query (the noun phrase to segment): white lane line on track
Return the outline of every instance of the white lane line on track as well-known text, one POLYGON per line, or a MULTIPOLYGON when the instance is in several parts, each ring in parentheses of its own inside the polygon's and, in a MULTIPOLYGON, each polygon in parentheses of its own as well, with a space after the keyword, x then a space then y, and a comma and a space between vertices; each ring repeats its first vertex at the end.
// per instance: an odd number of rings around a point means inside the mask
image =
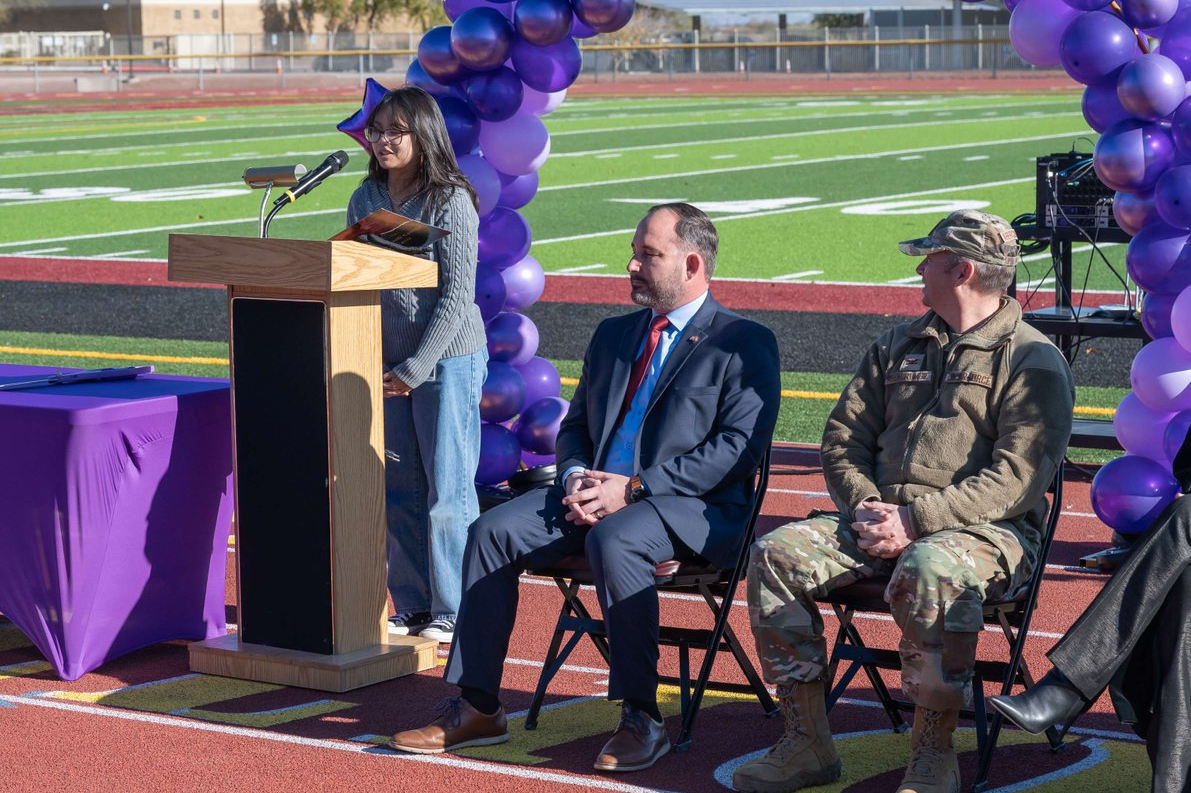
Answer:
POLYGON ((815 275, 823 274, 823 270, 808 270, 806 271, 799 272, 776 276, 771 279, 774 281, 788 281, 815 275))
POLYGON ((597 263, 599 264, 594 264, 565 268, 553 272, 563 274, 568 274, 607 268, 608 264, 597 263))
POLYGON ((417 755, 397 752, 384 747, 352 744, 344 740, 316 739, 256 729, 204 722, 171 716, 142 713, 27 696, 4 694, 0 699, 19 706, 34 706, 92 716, 104 717, 168 727, 176 727, 258 740, 388 758, 398 761, 421 763, 495 775, 549 782, 574 788, 643 793, 656 790, 598 778, 536 770, 519 766, 468 759, 453 755, 417 755))

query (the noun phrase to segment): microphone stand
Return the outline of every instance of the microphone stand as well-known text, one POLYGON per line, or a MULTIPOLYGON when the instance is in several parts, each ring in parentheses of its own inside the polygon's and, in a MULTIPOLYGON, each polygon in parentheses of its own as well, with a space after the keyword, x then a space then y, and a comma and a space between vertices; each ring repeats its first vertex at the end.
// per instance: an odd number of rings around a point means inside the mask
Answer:
POLYGON ((271 181, 266 187, 262 200, 259 219, 259 237, 263 239, 268 238, 268 227, 274 217, 286 204, 280 204, 275 206, 265 215, 265 205, 268 201, 272 185, 271 181))

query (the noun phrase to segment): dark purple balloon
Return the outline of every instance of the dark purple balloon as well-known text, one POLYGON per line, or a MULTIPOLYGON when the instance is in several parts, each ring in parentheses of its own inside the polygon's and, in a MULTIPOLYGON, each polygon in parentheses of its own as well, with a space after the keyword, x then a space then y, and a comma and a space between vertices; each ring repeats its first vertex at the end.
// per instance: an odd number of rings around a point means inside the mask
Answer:
POLYGON ((1130 113, 1123 108, 1117 94, 1117 81, 1110 79, 1087 86, 1083 92, 1081 105, 1084 117, 1091 128, 1098 132, 1102 132, 1113 125, 1132 117, 1130 113))
POLYGON ((515 35, 511 24, 504 14, 492 7, 477 7, 466 11, 451 25, 450 46, 455 56, 463 66, 480 72, 498 67, 506 60, 515 35))
POLYGON ((458 96, 450 86, 439 83, 429 76, 416 58, 411 61, 406 73, 405 80, 406 84, 417 86, 437 98, 452 96, 458 96))
POLYGON ((1153 192, 1147 191, 1142 193, 1117 192, 1114 197, 1113 204, 1113 214, 1120 228, 1131 235, 1136 235, 1145 225, 1158 217, 1153 192))
POLYGON ((514 28, 521 38, 535 45, 546 46, 556 43, 566 37, 570 32, 574 16, 570 2, 566 0, 519 0, 515 8, 513 19, 514 28))
POLYGON ((1126 253, 1126 266, 1130 275, 1140 288, 1148 292, 1178 292, 1191 283, 1191 271, 1184 272, 1175 265, 1188 239, 1188 232, 1158 221, 1145 225, 1129 243, 1126 253))
POLYGON ((513 70, 503 66, 480 73, 466 80, 463 84, 469 103, 476 114, 482 120, 499 122, 511 118, 521 106, 523 95, 523 83, 513 70))
POLYGON ((1175 414, 1164 430, 1163 450, 1168 460, 1173 460, 1187 437, 1188 433, 1191 429, 1191 410, 1186 410, 1175 414))
POLYGON ((486 330, 490 360, 503 361, 516 366, 526 363, 536 354, 539 343, 539 333, 532 320, 522 314, 512 313, 499 313, 487 323, 486 330))
POLYGON ((1147 457, 1128 454, 1104 464, 1095 476, 1091 488, 1091 499, 1094 512, 1106 524, 1122 534, 1135 534, 1145 531, 1158 516, 1175 498, 1180 490, 1178 484, 1167 467, 1147 457))
POLYGON ((1061 62, 1069 75, 1078 82, 1088 85, 1104 80, 1141 54, 1135 32, 1114 14, 1101 11, 1092 11, 1078 17, 1068 25, 1061 38, 1059 50, 1061 62))
POLYGON ((1163 26, 1170 21, 1179 8, 1179 0, 1120 0, 1122 17, 1129 26, 1145 30, 1163 26))
POLYGON ((1191 158, 1191 99, 1185 99, 1175 111, 1170 129, 1170 133, 1177 151, 1182 157, 1191 158))
POLYGON ((556 465, 557 459, 555 454, 543 455, 535 454, 531 452, 523 451, 522 456, 522 461, 526 468, 534 468, 551 465, 556 465))
POLYGON ((598 31, 594 30, 588 26, 576 15, 573 19, 570 34, 572 38, 579 39, 587 39, 598 35, 598 31))
POLYGON ((521 444, 522 448, 536 454, 553 454, 560 425, 569 408, 569 402, 559 397, 547 397, 529 404, 521 414, 515 426, 517 437, 521 444))
POLYGON ((476 193, 479 206, 477 210, 480 215, 486 214, 496 207, 501 188, 499 174, 481 155, 464 155, 457 158, 460 169, 468 179, 476 193))
POLYGON ((1147 293, 1142 304, 1141 315, 1141 323, 1144 329, 1151 339, 1157 339, 1173 336, 1173 330, 1171 324, 1171 309, 1179 293, 1147 293))
POLYGON ((1117 191, 1136 191, 1149 190, 1174 159, 1174 144, 1169 133, 1159 125, 1135 120, 1127 120, 1111 126, 1102 134, 1095 145, 1094 158, 1095 171, 1104 184, 1117 191))
POLYGON ((501 190, 498 205, 512 209, 520 209, 529 203, 536 193, 539 185, 539 176, 535 171, 521 176, 513 176, 499 172, 501 190))
POLYGON ((479 462, 476 475, 476 482, 489 485, 495 485, 505 481, 517 471, 521 457, 521 448, 516 435, 509 429, 499 424, 483 423, 481 427, 480 450, 479 462))
POLYGON ((480 405, 480 416, 485 421, 495 423, 506 421, 516 416, 525 404, 526 386, 520 371, 508 363, 490 360, 487 365, 487 375, 482 390, 480 405))
POLYGON ((1014 10, 1021 0, 1004 0, 1004 5, 1006 9, 1011 12, 1014 10))
POLYGON ((499 270, 512 265, 524 258, 528 254, 532 241, 532 236, 528 222, 515 210, 499 206, 481 220, 478 244, 478 258, 481 263, 499 270))
POLYGON ((511 55, 515 70, 525 84, 536 90, 548 93, 552 93, 569 87, 577 77, 581 69, 582 59, 577 43, 569 36, 554 45, 539 47, 522 40, 515 41, 511 55))
POLYGON ((444 0, 443 5, 444 11, 450 20, 455 21, 465 12, 473 8, 485 7, 486 8, 494 8, 507 16, 510 10, 508 4, 494 5, 488 0, 444 0))
POLYGON ((597 32, 604 33, 613 32, 625 26, 632 17, 635 7, 635 0, 571 0, 575 15, 591 29, 597 32))
POLYGON ((559 373, 551 362, 541 356, 535 356, 517 367, 522 375, 526 387, 525 404, 529 404, 547 397, 556 397, 560 395, 561 385, 559 373))
POLYGON ((528 255, 516 263, 501 272, 506 286, 506 297, 504 311, 519 311, 531 305, 539 299, 544 289, 545 279, 542 268, 535 258, 528 255))
POLYGON ((1168 168, 1159 179, 1154 190, 1155 207, 1159 216, 1169 225, 1184 230, 1191 230, 1191 165, 1181 165, 1168 168))
POLYGON ((1184 100, 1186 93, 1186 81, 1179 66, 1172 60, 1155 53, 1138 57, 1122 69, 1117 81, 1117 93, 1122 107, 1132 115, 1138 118, 1153 121, 1163 118, 1175 111, 1184 100))
POLYGON ((351 137, 368 152, 372 152, 371 145, 367 142, 363 132, 373 111, 383 98, 389 93, 388 89, 372 78, 367 78, 364 96, 361 107, 355 114, 339 123, 336 128, 351 137))
POLYGON ((481 264, 477 266, 476 274, 475 301, 480 310, 481 316, 486 323, 502 310, 506 298, 504 281, 499 271, 481 264))
POLYGON ((462 64, 455 55, 451 46, 451 26, 438 26, 425 33, 418 45, 417 58, 424 72, 432 79, 441 84, 451 84, 462 80, 471 75, 471 71, 462 64))
POLYGON ((1159 49, 1161 54, 1177 63, 1186 78, 1191 79, 1191 8, 1181 8, 1166 26, 1165 33, 1161 38, 1159 49))
POLYGON ((469 154, 478 144, 481 127, 480 122, 466 101, 456 96, 435 97, 441 111, 454 152, 458 155, 469 154))

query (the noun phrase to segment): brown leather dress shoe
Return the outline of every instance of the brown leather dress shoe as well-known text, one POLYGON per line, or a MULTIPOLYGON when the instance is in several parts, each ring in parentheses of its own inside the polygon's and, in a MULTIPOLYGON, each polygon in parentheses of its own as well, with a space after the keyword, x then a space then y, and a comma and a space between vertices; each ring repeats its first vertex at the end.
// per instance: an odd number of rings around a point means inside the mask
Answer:
POLYGON ((390 748, 405 752, 421 754, 436 754, 467 747, 492 745, 507 742, 509 738, 506 718, 502 707, 493 715, 483 714, 461 698, 447 699, 441 704, 439 717, 423 728, 396 733, 388 743, 390 748))
POLYGON ((656 722, 649 715, 633 710, 628 704, 623 706, 620 723, 594 764, 595 770, 615 772, 630 772, 649 768, 671 749, 664 722, 656 722))

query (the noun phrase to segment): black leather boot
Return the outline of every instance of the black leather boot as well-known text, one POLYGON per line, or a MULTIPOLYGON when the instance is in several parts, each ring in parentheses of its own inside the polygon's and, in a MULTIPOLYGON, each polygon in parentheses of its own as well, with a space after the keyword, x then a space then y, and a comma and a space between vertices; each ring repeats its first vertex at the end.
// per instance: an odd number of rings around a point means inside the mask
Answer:
POLYGON ((1027 732, 1037 735, 1054 725, 1064 735, 1076 718, 1089 708, 1092 703, 1084 698, 1080 691, 1057 669, 1053 669, 1033 686, 1017 696, 994 696, 990 698, 991 703, 1002 715, 1027 732))

